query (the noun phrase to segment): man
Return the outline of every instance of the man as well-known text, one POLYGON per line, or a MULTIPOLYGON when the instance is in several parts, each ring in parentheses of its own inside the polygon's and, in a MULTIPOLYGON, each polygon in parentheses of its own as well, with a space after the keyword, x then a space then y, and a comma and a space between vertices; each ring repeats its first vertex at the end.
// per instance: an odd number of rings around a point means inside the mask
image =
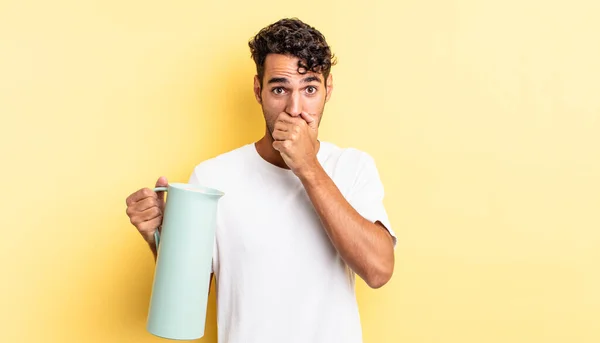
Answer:
MULTIPOLYGON (((371 288, 378 288, 387 283, 393 274, 395 238, 382 202, 384 192, 374 161, 368 154, 352 148, 343 148, 318 140, 318 130, 325 104, 331 97, 333 85, 330 69, 336 62, 321 32, 296 19, 283 19, 263 29, 248 43, 257 68, 254 84, 255 97, 262 108, 266 125, 265 135, 258 142, 246 145, 203 162, 195 167, 188 182, 220 189, 226 194, 219 202, 212 270, 216 280, 217 291, 219 343, 272 343, 295 342, 352 343, 363 341, 354 288, 355 274, 359 275, 371 288)), ((163 196, 145 188, 127 197, 127 212, 133 225, 138 229, 155 254, 153 232, 162 223, 163 196)), ((161 176, 155 186, 166 186, 167 180, 161 176)))

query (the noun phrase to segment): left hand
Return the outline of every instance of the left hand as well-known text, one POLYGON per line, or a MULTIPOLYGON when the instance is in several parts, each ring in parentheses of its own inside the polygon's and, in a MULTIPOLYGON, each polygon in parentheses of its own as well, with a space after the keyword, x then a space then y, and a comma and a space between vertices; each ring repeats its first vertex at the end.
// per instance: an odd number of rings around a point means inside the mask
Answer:
POLYGON ((280 152, 284 161, 293 172, 300 177, 304 174, 313 171, 315 167, 319 164, 317 158, 317 144, 318 128, 317 123, 313 116, 303 111, 299 117, 294 117, 282 112, 278 117, 274 126, 273 139, 273 148, 280 152))

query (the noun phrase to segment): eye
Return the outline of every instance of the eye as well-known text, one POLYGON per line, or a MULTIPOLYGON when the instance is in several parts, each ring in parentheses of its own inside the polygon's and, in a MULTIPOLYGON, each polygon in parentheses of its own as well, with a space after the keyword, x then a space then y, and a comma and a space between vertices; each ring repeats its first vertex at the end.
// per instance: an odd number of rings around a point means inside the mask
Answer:
POLYGON ((317 88, 313 86, 308 86, 306 89, 307 93, 310 94, 315 94, 317 92, 317 88))
POLYGON ((272 89, 272 92, 276 95, 280 95, 284 93, 285 91, 283 87, 276 87, 272 89))

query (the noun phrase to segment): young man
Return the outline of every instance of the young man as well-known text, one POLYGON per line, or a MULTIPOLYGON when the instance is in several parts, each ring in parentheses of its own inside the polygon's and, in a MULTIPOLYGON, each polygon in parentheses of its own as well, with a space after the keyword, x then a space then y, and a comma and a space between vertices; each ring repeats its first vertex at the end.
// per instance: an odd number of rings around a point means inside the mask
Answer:
MULTIPOLYGON (((353 343, 362 341, 362 334, 354 287, 355 275, 359 275, 371 288, 378 288, 387 283, 393 274, 395 238, 382 203, 384 192, 374 161, 368 154, 352 148, 343 149, 318 139, 318 130, 325 104, 331 96, 333 88, 331 66, 335 64, 330 49, 321 33, 297 19, 283 19, 263 29, 248 43, 258 71, 254 81, 254 93, 264 115, 266 126, 265 135, 258 142, 246 145, 203 162, 195 167, 189 182, 219 189, 227 194, 219 202, 216 236, 212 269, 216 278, 219 343, 271 343, 294 342, 353 343)), ((127 198, 127 212, 133 225, 138 229, 155 254, 153 232, 162 223, 163 194, 157 194, 146 188, 135 192, 127 198)), ((168 185, 166 178, 160 177, 156 186, 168 185)))

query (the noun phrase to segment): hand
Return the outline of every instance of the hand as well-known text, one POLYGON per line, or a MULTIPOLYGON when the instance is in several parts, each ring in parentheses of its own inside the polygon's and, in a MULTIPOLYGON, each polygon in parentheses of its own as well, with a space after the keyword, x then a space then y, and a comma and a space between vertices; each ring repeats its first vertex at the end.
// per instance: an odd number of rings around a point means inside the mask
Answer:
MULTIPOLYGON (((151 189, 147 188, 143 188, 131 194, 126 200, 127 208, 126 212, 131 222, 137 229, 144 239, 151 247, 154 252, 154 247, 155 243, 154 236, 155 231, 161 226, 162 222, 165 203, 164 200, 164 192, 155 192, 151 189)), ((156 187, 163 187, 168 185, 168 180, 164 177, 160 177, 156 183, 156 187)))
POLYGON ((300 117, 293 117, 284 112, 278 116, 275 123, 273 135, 273 149, 279 151, 284 161, 287 165, 296 175, 300 177, 310 172, 318 165, 317 155, 317 142, 318 128, 317 123, 311 115, 303 111, 300 117))

